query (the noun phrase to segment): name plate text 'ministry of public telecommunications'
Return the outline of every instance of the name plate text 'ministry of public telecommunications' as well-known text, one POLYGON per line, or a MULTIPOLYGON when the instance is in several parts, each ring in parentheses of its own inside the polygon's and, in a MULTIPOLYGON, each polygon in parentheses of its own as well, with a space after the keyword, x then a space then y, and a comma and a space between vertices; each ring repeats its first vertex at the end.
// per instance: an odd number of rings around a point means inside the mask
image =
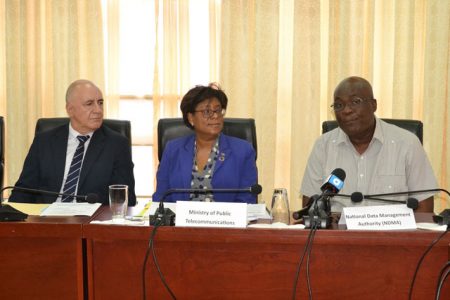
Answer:
POLYGON ((214 227, 237 228, 245 228, 247 225, 247 203, 208 202, 190 201, 177 201, 176 208, 176 226, 191 227, 214 227))

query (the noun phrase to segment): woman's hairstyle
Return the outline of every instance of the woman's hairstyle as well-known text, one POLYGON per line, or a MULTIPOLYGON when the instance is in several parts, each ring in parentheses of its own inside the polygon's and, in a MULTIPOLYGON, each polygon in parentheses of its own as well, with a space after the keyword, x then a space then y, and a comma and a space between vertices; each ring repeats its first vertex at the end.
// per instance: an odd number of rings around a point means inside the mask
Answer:
POLYGON ((186 126, 192 129, 194 128, 189 122, 188 117, 188 113, 195 113, 196 108, 198 104, 205 100, 210 99, 216 98, 220 103, 222 108, 226 110, 228 100, 226 95, 217 83, 211 83, 207 86, 198 85, 188 91, 184 96, 181 102, 180 107, 183 116, 183 120, 186 126))

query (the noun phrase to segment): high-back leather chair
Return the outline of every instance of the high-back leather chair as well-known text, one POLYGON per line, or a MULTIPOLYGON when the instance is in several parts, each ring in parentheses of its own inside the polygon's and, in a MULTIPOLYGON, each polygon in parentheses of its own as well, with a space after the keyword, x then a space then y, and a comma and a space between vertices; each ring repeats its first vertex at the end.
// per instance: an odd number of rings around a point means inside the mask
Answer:
MULTIPOLYGON (((128 138, 131 148, 131 124, 129 120, 104 119, 102 123, 109 128, 119 133, 128 138)), ((69 118, 39 118, 36 124, 35 134, 41 133, 63 125, 69 123, 69 118)))
MULTIPOLYGON (((422 144, 423 142, 423 124, 422 122, 418 120, 400 119, 387 119, 384 118, 380 119, 388 123, 398 126, 411 132, 416 135, 419 139, 422 144)), ((332 130, 338 127, 337 121, 333 120, 328 120, 330 121, 324 121, 322 124, 322 134, 332 130)))
MULTIPOLYGON (((157 132, 158 132, 158 155, 159 161, 161 161, 162 155, 167 142, 175 138, 185 136, 193 133, 193 131, 185 125, 182 118, 165 118, 159 120, 157 132)), ((255 151, 255 155, 257 155, 257 146, 255 122, 254 119, 246 118, 224 118, 224 127, 222 132, 227 135, 243 139, 252 144, 255 151)))
POLYGON ((0 117, 0 189, 4 188, 3 187, 4 179, 4 172, 5 164, 4 156, 5 150, 4 137, 5 133, 4 124, 4 119, 1 115, 0 117))

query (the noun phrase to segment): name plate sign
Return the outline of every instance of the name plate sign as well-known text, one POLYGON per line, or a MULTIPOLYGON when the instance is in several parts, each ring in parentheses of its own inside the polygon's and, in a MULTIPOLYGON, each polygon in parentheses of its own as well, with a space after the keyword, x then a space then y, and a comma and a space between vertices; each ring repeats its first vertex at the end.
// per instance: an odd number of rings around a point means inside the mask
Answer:
POLYGON ((177 201, 176 206, 176 226, 191 227, 215 227, 238 228, 246 228, 247 224, 247 204, 245 203, 208 202, 192 201, 177 201))
POLYGON ((413 229, 417 229, 413 210, 404 204, 400 204, 398 205, 366 206, 350 207, 343 208, 343 217, 347 226, 347 229, 356 230, 390 230, 413 229))

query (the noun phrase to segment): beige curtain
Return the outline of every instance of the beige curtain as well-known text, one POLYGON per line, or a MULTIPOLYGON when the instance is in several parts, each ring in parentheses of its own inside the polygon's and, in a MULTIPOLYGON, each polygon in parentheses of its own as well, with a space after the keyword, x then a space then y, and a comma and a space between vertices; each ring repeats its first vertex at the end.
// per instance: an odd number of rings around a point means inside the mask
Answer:
MULTIPOLYGON (((169 1, 157 0, 155 3, 155 24, 156 32, 154 82, 153 81, 154 92, 153 96, 154 106, 153 126, 154 132, 153 136, 154 144, 154 166, 156 171, 158 163, 157 151, 157 136, 156 131, 159 118, 182 116, 179 107, 180 96, 184 95, 192 86, 190 75, 191 68, 195 68, 190 63, 190 51, 189 0, 177 0, 169 1)), ((220 6, 217 1, 209 0, 210 30, 210 73, 211 81, 216 81, 218 77, 218 44, 219 40, 217 32, 219 27, 217 22, 220 18, 220 6)))
MULTIPOLYGON (((449 115, 450 93, 450 2, 437 0, 397 0, 359 1, 341 0, 332 1, 286 0, 248 0, 244 1, 223 1, 221 19, 221 83, 230 98, 229 116, 256 118, 258 145, 258 165, 260 182, 263 186, 262 201, 269 202, 274 187, 284 187, 288 188, 292 209, 301 208, 299 189, 308 156, 315 140, 321 133, 321 121, 334 118, 330 108, 334 88, 339 81, 348 76, 355 75, 365 77, 372 83, 379 107, 377 113, 378 117, 420 119, 424 124, 424 148, 428 154, 441 187, 450 189, 450 178, 448 173, 450 162, 448 153, 450 124, 449 115)), ((449 197, 437 197, 434 210, 438 212, 450 205, 449 197)))
POLYGON ((105 78, 104 96, 107 100, 107 104, 105 114, 109 118, 118 118, 119 114, 119 106, 120 94, 119 90, 120 48, 120 5, 119 0, 108 0, 108 5, 106 5, 105 17, 107 29, 102 32, 107 32, 107 36, 105 38, 105 48, 107 64, 103 71, 108 71, 104 74, 105 78))
POLYGON ((6 184, 14 184, 20 174, 23 162, 33 138, 36 120, 41 117, 65 116, 65 90, 72 81, 81 78, 91 79, 103 89, 103 56, 102 19, 100 0, 61 0, 57 1, 45 0, 26 1, 10 0, 0 0, 0 73, 0 115, 5 116, 6 130, 6 157, 7 177, 6 184))

